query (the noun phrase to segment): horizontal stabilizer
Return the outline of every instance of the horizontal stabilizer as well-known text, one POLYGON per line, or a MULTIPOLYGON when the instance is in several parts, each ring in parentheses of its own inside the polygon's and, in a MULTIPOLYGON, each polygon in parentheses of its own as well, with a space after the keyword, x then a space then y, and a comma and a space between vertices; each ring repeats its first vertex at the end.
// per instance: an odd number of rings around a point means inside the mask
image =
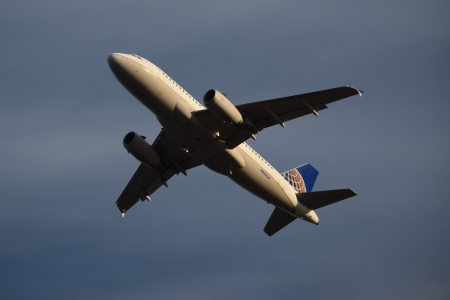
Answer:
POLYGON ((278 208, 275 208, 273 212, 264 229, 264 231, 267 235, 271 236, 289 224, 297 218, 297 217, 294 216, 278 208))
POLYGON ((312 210, 318 209, 325 206, 347 199, 356 195, 351 189, 341 189, 337 190, 332 190, 313 192, 305 193, 301 193, 297 194, 297 200, 307 207, 312 210))

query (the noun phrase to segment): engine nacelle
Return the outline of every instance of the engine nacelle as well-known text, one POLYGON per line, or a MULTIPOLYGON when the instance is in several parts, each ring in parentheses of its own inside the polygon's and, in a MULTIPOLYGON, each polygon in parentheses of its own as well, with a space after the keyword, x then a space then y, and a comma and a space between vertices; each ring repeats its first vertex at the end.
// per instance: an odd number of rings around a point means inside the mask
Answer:
POLYGON ((242 115, 237 109, 223 94, 216 90, 211 89, 203 96, 203 101, 206 107, 217 117, 223 121, 234 124, 239 127, 244 126, 244 120, 242 115))
POLYGON ((143 137, 134 132, 130 132, 123 138, 123 144, 127 151, 132 154, 135 158, 141 162, 157 171, 161 170, 163 166, 161 159, 155 148, 151 145, 147 143, 143 137))

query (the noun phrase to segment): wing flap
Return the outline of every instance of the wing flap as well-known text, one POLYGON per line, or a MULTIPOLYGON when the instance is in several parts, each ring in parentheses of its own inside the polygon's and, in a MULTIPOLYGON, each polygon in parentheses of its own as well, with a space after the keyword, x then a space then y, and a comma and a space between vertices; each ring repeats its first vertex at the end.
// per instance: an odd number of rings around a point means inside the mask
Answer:
POLYGON ((296 217, 276 207, 273 212, 266 225, 264 229, 264 231, 267 235, 271 236, 283 228, 288 225, 298 217, 296 217))
POLYGON ((336 190, 331 190, 314 192, 302 193, 297 194, 297 200, 307 207, 312 210, 318 209, 323 207, 346 199, 354 196, 357 194, 353 190, 349 189, 340 189, 336 190))

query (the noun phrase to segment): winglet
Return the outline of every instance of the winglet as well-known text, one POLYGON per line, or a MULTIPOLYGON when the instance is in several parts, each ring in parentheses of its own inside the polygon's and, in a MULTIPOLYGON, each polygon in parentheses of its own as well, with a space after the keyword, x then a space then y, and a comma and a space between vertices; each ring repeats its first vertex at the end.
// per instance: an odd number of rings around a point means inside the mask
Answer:
POLYGON ((365 92, 363 91, 353 87, 347 86, 348 87, 353 89, 357 91, 360 96, 362 97, 362 94, 365 92))

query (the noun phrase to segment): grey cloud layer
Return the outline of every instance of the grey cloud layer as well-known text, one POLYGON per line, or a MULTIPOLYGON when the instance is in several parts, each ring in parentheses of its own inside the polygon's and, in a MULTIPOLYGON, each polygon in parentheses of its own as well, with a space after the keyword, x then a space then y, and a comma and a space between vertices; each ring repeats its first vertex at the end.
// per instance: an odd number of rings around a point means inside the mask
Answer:
POLYGON ((203 1, 130 2, 92 1, 22 1, 5 3, 0 11, 1 67, 0 155, 1 159, 0 262, 0 298, 75 299, 185 298, 208 299, 261 299, 309 297, 319 299, 340 298, 447 299, 450 294, 449 231, 447 182, 450 178, 449 102, 446 90, 449 78, 449 4, 442 1, 396 1, 366 2, 229 1, 219 4, 203 1), (319 210, 320 227, 297 221, 270 239, 261 232, 272 208, 220 176, 202 167, 169 181, 169 187, 158 190, 150 203, 138 203, 123 220, 113 203, 139 164, 121 147, 121 139, 131 129, 153 139, 161 129, 154 116, 120 86, 109 70, 105 59, 110 52, 137 53, 154 62, 199 100, 210 87, 225 91, 236 104, 350 84, 365 91, 364 98, 354 97, 332 105, 317 118, 310 116, 287 123, 287 128, 269 128, 250 144, 281 172, 308 161, 320 171, 315 189, 352 188, 359 194, 353 199, 319 210))

